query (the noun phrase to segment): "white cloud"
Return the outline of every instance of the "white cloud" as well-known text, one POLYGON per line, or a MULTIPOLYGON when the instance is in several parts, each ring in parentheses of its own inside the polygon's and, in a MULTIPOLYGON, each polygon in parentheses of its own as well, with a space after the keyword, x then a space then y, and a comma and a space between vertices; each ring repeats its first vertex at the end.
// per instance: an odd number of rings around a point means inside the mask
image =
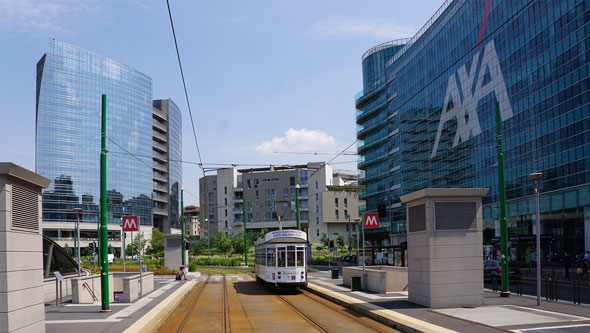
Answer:
POLYGON ((382 19, 357 18, 345 17, 328 17, 317 22, 314 26, 313 30, 325 36, 332 35, 365 36, 375 37, 379 39, 387 39, 389 40, 412 37, 418 29, 408 26, 391 21, 382 19))
POLYGON ((263 154, 271 154, 277 151, 304 152, 313 151, 321 151, 336 145, 336 139, 324 132, 304 129, 296 130, 292 128, 285 132, 285 136, 281 137, 275 137, 260 144, 255 148, 256 152, 263 154))
POLYGON ((56 32, 60 32, 64 30, 62 26, 65 18, 78 14, 81 10, 93 10, 91 5, 93 1, 53 0, 0 0, 0 10, 3 14, 2 24, 8 27, 12 27, 29 32, 45 31, 56 32))

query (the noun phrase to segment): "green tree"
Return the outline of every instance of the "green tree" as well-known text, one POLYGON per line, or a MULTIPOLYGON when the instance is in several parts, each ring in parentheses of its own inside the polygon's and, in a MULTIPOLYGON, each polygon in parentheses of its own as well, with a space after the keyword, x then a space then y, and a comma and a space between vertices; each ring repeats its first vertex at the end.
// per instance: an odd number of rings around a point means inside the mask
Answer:
POLYGON ((207 252, 207 240, 206 238, 202 238, 198 236, 191 236, 191 244, 189 249, 189 253, 192 255, 199 255, 207 252))
POLYGON ((240 234, 235 234, 231 237, 231 241, 233 249, 234 249, 235 253, 240 253, 240 254, 244 252, 244 240, 243 233, 238 233, 240 234))
POLYGON ((217 248, 222 254, 226 254, 227 255, 232 253, 233 252, 232 243, 225 233, 218 232, 216 236, 217 242, 217 248))
POLYGON ((329 243, 329 239, 326 233, 322 233, 322 235, 320 239, 321 244, 325 247, 328 247, 329 243))
POLYGON ((164 251, 164 238, 162 233, 156 228, 154 228, 152 232, 152 237, 150 241, 151 248, 152 252, 156 254, 160 253, 164 251))
POLYGON ((336 243, 339 248, 345 247, 344 246, 345 244, 345 240, 343 236, 341 235, 339 235, 336 240, 336 243))

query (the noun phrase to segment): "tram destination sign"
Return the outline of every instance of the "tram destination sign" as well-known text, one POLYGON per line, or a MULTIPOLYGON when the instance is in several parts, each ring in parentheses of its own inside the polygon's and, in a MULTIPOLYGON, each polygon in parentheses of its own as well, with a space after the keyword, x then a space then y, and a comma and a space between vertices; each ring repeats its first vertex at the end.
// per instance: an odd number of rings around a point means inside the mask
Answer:
POLYGON ((265 235, 265 241, 269 241, 278 238, 299 238, 305 240, 307 240, 307 235, 305 232, 297 230, 293 230, 289 229, 290 230, 277 230, 270 232, 265 235))

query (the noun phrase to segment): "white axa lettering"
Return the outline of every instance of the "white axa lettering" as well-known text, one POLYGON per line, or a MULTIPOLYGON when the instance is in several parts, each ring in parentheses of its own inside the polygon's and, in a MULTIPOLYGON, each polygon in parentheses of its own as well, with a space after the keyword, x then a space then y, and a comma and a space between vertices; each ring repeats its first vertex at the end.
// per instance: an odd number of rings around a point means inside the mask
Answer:
POLYGON ((449 77, 447 90, 434 144, 430 158, 436 157, 442 131, 444 127, 445 123, 455 118, 457 119, 457 127, 452 147, 454 147, 462 142, 466 142, 470 137, 474 137, 478 135, 482 132, 476 110, 478 102, 493 91, 500 104, 501 121, 504 121, 512 117, 513 115, 504 80, 493 40, 491 40, 485 47, 474 91, 472 93, 472 88, 474 83, 476 70, 479 59, 480 52, 476 53, 472 60, 469 73, 467 73, 465 64, 458 69, 457 73, 453 73, 449 77), (459 94, 459 90, 456 79, 456 74, 458 75, 460 82, 463 101, 459 94), (489 71, 491 80, 484 85, 483 82, 485 75, 489 71), (452 106, 449 110, 449 105, 452 100, 452 106))

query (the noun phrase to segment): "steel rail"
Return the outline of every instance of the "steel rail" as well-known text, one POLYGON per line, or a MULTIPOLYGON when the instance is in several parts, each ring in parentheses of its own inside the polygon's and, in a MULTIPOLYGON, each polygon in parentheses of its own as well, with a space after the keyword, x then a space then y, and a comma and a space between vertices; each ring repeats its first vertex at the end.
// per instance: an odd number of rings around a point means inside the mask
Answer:
POLYGON ((226 276, 224 273, 223 278, 223 307, 224 313, 223 311, 224 317, 224 332, 229 333, 227 332, 231 332, 230 318, 229 311, 229 306, 227 288, 227 283, 226 276))
POLYGON ((278 294, 274 294, 282 301, 295 312, 301 316, 304 319, 309 322, 313 325, 319 330, 327 333, 328 331, 321 326, 315 321, 310 317, 305 314, 298 309, 292 304, 280 295, 278 294))
POLYGON ((381 332, 381 331, 374 327, 373 327, 366 323, 350 315, 345 312, 331 306, 329 301, 325 301, 325 302, 319 300, 309 295, 308 292, 302 290, 302 295, 328 308, 354 321, 368 328, 377 332, 381 332))
POLYGON ((189 316, 192 312, 200 296, 208 283, 211 276, 209 275, 208 274, 207 278, 201 286, 201 288, 198 292, 196 297, 193 300, 191 304, 187 310, 185 315, 176 330, 177 333, 181 332, 184 327, 189 316))

